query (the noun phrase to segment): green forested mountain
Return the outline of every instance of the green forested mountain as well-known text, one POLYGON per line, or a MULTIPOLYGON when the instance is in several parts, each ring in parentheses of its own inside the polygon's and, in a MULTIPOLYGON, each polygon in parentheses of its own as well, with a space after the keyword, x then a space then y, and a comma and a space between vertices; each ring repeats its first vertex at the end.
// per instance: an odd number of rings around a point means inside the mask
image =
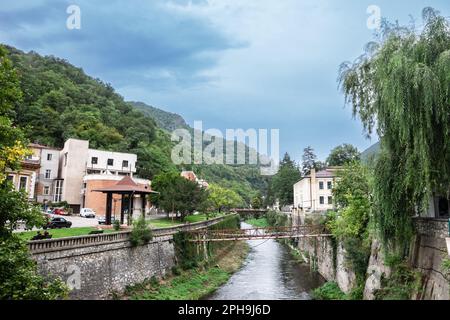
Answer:
POLYGON ((129 103, 145 114, 153 118, 158 126, 159 127, 170 132, 176 129, 183 128, 189 128, 182 116, 177 114, 165 111, 146 104, 142 102, 138 102, 130 101, 129 103))
POLYGON ((159 173, 173 170, 192 169, 202 178, 233 189, 241 195, 248 204, 255 193, 265 188, 266 182, 259 174, 258 166, 192 165, 176 167, 170 159, 172 144, 168 130, 177 126, 189 128, 182 117, 140 104, 126 102, 110 85, 85 74, 82 69, 72 65, 67 61, 51 56, 41 56, 34 52, 25 53, 12 47, 6 46, 14 66, 18 74, 23 95, 22 101, 16 104, 11 116, 16 124, 24 129, 29 140, 33 142, 56 147, 62 147, 65 140, 69 138, 89 139, 91 148, 137 153, 138 157, 138 173, 141 177, 152 178, 159 173))

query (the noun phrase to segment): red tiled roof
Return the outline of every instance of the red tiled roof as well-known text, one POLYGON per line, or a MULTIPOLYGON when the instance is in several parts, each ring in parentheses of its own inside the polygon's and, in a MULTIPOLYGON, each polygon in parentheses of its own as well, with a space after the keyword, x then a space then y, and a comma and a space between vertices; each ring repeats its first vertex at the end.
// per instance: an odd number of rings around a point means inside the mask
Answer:
POLYGON ((94 190, 91 191, 96 192, 101 192, 106 193, 110 192, 115 193, 126 193, 131 192, 148 194, 155 193, 159 193, 152 190, 151 190, 150 186, 142 186, 137 184, 131 177, 127 176, 125 176, 122 180, 118 181, 115 185, 108 187, 103 188, 94 190))

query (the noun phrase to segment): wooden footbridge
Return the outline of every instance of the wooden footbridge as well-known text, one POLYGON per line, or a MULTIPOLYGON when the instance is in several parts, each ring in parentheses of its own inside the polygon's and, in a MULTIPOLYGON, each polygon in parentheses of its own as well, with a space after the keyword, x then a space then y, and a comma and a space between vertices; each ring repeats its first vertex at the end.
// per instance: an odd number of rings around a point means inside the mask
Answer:
POLYGON ((273 239, 300 238, 321 237, 328 237, 332 234, 327 233, 324 227, 320 225, 307 225, 309 226, 301 225, 303 226, 281 227, 249 228, 250 229, 224 229, 210 230, 206 229, 200 230, 195 230, 190 232, 192 238, 188 241, 193 242, 210 242, 229 241, 250 240, 273 239))

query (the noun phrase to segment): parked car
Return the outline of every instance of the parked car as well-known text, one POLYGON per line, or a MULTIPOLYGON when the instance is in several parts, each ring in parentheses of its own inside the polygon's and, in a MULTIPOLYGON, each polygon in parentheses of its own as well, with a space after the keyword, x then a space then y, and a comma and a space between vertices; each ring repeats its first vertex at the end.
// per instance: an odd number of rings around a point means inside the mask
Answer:
MULTIPOLYGON (((98 219, 98 224, 102 224, 100 225, 106 224, 106 217, 102 217, 98 219)), ((115 218, 113 217, 111 217, 111 224, 113 224, 115 220, 115 218)))
POLYGON ((70 228, 72 224, 73 223, 69 221, 64 218, 60 217, 55 217, 50 220, 44 228, 44 229, 51 228, 49 229, 62 228, 70 228))
POLYGON ((90 208, 82 208, 80 211, 80 217, 90 218, 94 218, 96 217, 96 213, 90 208))
POLYGON ((68 213, 62 208, 55 208, 54 210, 53 208, 52 214, 61 215, 68 215, 68 213))

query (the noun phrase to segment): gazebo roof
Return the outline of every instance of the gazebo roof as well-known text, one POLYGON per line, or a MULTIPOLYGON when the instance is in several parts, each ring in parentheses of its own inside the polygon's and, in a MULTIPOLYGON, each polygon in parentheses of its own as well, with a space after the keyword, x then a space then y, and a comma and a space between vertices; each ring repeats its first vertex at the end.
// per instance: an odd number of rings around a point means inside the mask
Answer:
POLYGON ((100 189, 92 190, 93 192, 114 193, 133 193, 144 194, 159 193, 151 190, 150 186, 144 186, 138 185, 130 176, 126 176, 121 180, 119 181, 114 185, 100 189))

